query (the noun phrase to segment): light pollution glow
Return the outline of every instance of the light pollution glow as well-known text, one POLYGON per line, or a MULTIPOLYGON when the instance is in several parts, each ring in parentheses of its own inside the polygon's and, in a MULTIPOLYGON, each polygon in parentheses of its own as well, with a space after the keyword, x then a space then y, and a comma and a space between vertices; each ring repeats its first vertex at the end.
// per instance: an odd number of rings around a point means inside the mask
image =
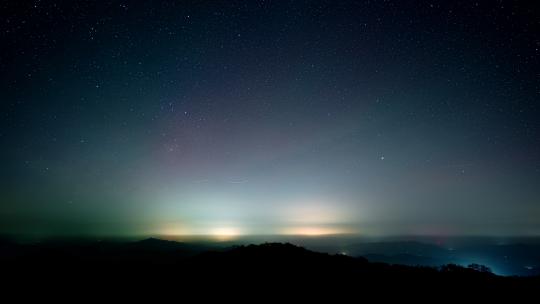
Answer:
POLYGON ((284 235, 317 236, 356 233, 358 231, 342 224, 350 221, 351 213, 347 214, 347 205, 337 199, 326 196, 318 198, 313 197, 286 199, 271 203, 260 202, 260 209, 247 208, 247 200, 230 194, 226 195, 222 193, 219 195, 204 195, 196 194, 187 196, 176 194, 172 194, 162 201, 155 203, 160 204, 161 208, 154 208, 153 210, 161 210, 152 222, 158 222, 166 218, 170 221, 165 221, 151 233, 170 237, 191 236, 209 237, 221 240, 227 240, 242 236, 253 235, 284 235), (182 216, 186 213, 190 216, 182 216), (262 215, 261 210, 265 211, 262 215))
POLYGON ((440 1, 436 8, 422 1, 338 1, 244 1, 133 1, 128 10, 107 1, 85 1, 83 5, 72 5, 71 1, 43 3, 37 9, 28 1, 2 1, 2 11, 10 16, 0 32, 5 60, 1 60, 0 157, 0 234, 85 235, 212 235, 230 238, 239 235, 286 234, 320 235, 342 233, 381 234, 540 235, 540 108, 539 104, 537 16, 530 11, 490 0, 479 6, 457 5, 452 1, 440 1))

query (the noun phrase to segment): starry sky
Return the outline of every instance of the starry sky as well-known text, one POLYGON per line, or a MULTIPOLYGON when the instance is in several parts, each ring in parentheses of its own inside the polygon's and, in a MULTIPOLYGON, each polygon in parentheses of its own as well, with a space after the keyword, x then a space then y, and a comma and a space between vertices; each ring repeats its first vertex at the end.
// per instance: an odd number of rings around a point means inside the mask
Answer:
POLYGON ((0 233, 48 235, 210 235, 220 236, 285 234, 304 235, 343 234, 384 235, 540 235, 540 65, 540 13, 525 1, 253 1, 2 1, 0 25, 0 233))

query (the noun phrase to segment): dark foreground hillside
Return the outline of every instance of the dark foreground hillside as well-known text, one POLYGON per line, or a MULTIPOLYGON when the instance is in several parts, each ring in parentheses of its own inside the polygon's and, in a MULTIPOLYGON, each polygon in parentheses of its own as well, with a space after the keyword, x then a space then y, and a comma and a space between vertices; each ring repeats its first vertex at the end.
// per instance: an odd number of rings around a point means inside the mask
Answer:
POLYGON ((403 266, 369 262, 365 259, 339 255, 332 255, 310 251, 290 244, 272 243, 218 249, 202 245, 198 246, 154 239, 130 243, 50 243, 24 246, 8 243, 1 244, 1 267, 6 282, 3 286, 7 290, 30 289, 43 291, 49 294, 68 292, 90 294, 106 291, 123 292, 129 294, 153 291, 162 291, 160 295, 190 291, 194 288, 210 291, 215 290, 226 290, 240 294, 256 291, 273 294, 285 291, 293 291, 312 296, 322 293, 377 295, 394 296, 433 293, 448 296, 458 294, 474 294, 484 297, 501 294, 512 295, 526 295, 540 289, 539 277, 501 277, 485 271, 450 265, 437 268, 403 266))

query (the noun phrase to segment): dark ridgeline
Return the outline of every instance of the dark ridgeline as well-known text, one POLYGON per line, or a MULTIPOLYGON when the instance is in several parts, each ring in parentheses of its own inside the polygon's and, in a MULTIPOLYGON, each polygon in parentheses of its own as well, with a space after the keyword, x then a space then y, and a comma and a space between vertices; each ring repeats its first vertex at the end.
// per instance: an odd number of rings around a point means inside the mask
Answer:
POLYGON ((451 264, 440 267, 419 267, 370 262, 364 258, 315 252, 287 243, 271 243, 223 248, 212 245, 195 245, 151 238, 146 240, 128 243, 112 242, 51 242, 29 245, 3 242, 1 246, 1 268, 8 287, 43 289, 53 293, 58 288, 72 291, 101 292, 105 290, 120 291, 126 288, 132 292, 159 290, 189 291, 191 286, 212 290, 216 288, 234 290, 240 294, 244 291, 253 290, 275 294, 285 291, 308 292, 311 296, 320 293, 336 292, 341 295, 348 294, 398 296, 402 291, 410 295, 436 292, 442 294, 450 293, 488 295, 519 291, 521 295, 537 290, 540 285, 540 277, 504 277, 495 275, 484 265, 472 265, 467 268, 451 264))

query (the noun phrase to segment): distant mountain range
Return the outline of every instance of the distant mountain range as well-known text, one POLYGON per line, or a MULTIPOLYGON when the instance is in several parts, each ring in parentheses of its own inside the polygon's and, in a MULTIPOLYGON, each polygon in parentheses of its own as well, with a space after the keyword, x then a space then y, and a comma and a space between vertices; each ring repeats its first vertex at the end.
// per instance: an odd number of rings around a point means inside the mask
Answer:
POLYGON ((540 277, 502 277, 491 273, 487 267, 476 265, 465 267, 453 264, 434 267, 406 266, 411 265, 437 265, 444 260, 432 259, 430 255, 442 256, 444 252, 437 246, 415 243, 382 243, 350 246, 349 250, 380 251, 391 255, 367 253, 364 257, 353 257, 349 255, 316 252, 288 243, 265 243, 258 245, 246 245, 226 247, 218 244, 208 244, 184 243, 151 238, 140 241, 132 242, 93 242, 83 241, 47 242, 21 245, 14 242, 0 242, 0 267, 4 276, 10 278, 9 283, 14 287, 29 286, 67 286, 74 287, 101 285, 105 288, 112 286, 137 286, 141 288, 172 288, 194 284, 209 286, 254 286, 258 288, 276 286, 283 288, 294 286, 314 287, 353 292, 359 286, 366 288, 413 288, 430 286, 436 290, 485 291, 501 291, 517 288, 523 291, 534 290, 540 285, 540 277), (407 253, 403 254, 401 248, 406 248, 407 253))
MULTIPOLYGON (((441 245, 417 241, 403 241, 399 240, 383 241, 365 241, 351 240, 333 243, 314 239, 297 239, 298 243, 313 251, 356 257, 363 257, 372 262, 376 262, 399 265, 436 267, 447 264, 454 264, 465 266, 473 263, 487 265, 495 274, 506 275, 535 276, 540 275, 540 242, 531 242, 527 244, 519 243, 508 243, 498 244, 486 241, 464 242, 456 242, 452 245, 441 245)), ((138 241, 56 240, 22 244, 6 239, 0 241, 0 258, 4 259, 19 258, 23 256, 45 256, 52 253, 91 260, 115 258, 120 260, 125 259, 144 259, 162 262, 193 257, 208 251, 221 252, 228 251, 235 248, 234 243, 214 242, 180 242, 164 240, 156 238, 148 238, 138 241)), ((249 244, 248 241, 237 240, 238 244, 249 244)))
MULTIPOLYGON (((0 241, 0 268, 3 280, 2 289, 4 298, 21 300, 28 296, 35 300, 67 298, 70 302, 93 296, 99 302, 113 294, 125 300, 129 296, 141 301, 143 295, 153 302, 188 301, 186 294, 195 294, 197 299, 212 297, 219 299, 242 299, 252 302, 272 300, 280 302, 293 296, 304 301, 319 300, 324 296, 331 302, 340 302, 352 299, 394 299, 405 300, 453 298, 457 300, 474 297, 499 300, 503 296, 510 296, 513 302, 533 298, 540 287, 540 276, 512 277, 496 275, 482 265, 463 266, 445 263, 444 255, 455 250, 446 250, 440 246, 415 242, 385 242, 357 243, 343 248, 349 252, 327 253, 314 251, 288 243, 268 243, 232 246, 228 243, 187 243, 150 238, 131 242, 74 240, 52 241, 24 244, 8 241, 0 241), (368 252, 385 252, 380 254, 368 252)), ((518 245, 510 246, 494 247, 492 255, 505 254, 509 251, 531 249, 518 245)), ((528 258, 531 252, 522 254, 528 258)))

